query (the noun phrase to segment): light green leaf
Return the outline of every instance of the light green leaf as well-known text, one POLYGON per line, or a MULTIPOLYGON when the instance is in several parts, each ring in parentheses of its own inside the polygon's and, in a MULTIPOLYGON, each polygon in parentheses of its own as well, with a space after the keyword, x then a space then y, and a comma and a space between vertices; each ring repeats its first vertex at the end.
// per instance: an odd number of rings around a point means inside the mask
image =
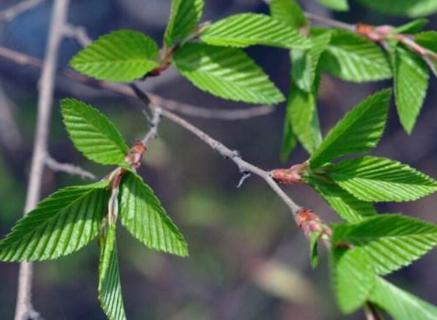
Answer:
POLYGON ((336 291, 337 301, 340 308, 344 313, 351 313, 360 308, 366 301, 370 293, 375 282, 376 277, 371 267, 368 262, 368 258, 365 252, 354 249, 338 248, 334 248, 332 253, 333 285, 336 291))
POLYGON ((292 78, 299 88, 307 92, 311 92, 314 91, 314 83, 316 79, 317 73, 317 69, 321 55, 326 48, 329 42, 331 37, 330 33, 325 33, 318 36, 312 37, 311 40, 313 45, 310 49, 306 50, 293 50, 291 54, 292 68, 292 78))
POLYGON ((186 39, 193 31, 196 27, 200 20, 203 12, 204 2, 203 0, 172 0, 171 10, 170 17, 165 33, 164 37, 166 46, 170 47, 177 43, 186 39))
POLYGON ((333 159, 347 154, 356 153, 363 153, 376 146, 380 139, 386 123, 391 90, 383 90, 369 97, 345 115, 329 133, 317 150, 312 155, 310 162, 311 168, 317 168, 333 159))
POLYGON ((331 9, 341 11, 345 11, 349 10, 348 0, 318 0, 318 2, 331 9))
POLYGON ((425 98, 429 80, 429 73, 426 65, 421 58, 416 55, 405 48, 399 46, 395 49, 394 56, 394 86, 395 98, 398 114, 401 122, 405 130, 409 133, 411 133, 421 109, 425 98))
POLYGON ((332 33, 331 41, 324 53, 322 55, 320 63, 321 69, 337 77, 347 81, 358 82, 374 81, 388 79, 392 76, 390 65, 388 60, 383 50, 378 45, 363 37, 351 32, 343 30, 330 30, 332 33))
POLYGON ((297 139, 293 132, 293 130, 288 116, 286 115, 284 118, 283 138, 280 153, 280 158, 282 162, 286 162, 288 159, 291 153, 293 152, 297 145, 297 139))
POLYGON ((287 104, 287 116, 290 122, 292 130, 305 149, 311 154, 315 151, 322 141, 316 105, 316 93, 307 93, 296 86, 291 88, 291 89, 287 104))
POLYGON ((410 217, 392 214, 386 214, 369 218, 361 222, 353 224, 334 225, 332 241, 334 245, 340 243, 347 243, 353 245, 354 247, 367 253, 369 263, 377 274, 384 275, 388 274, 410 264, 422 256, 437 245, 437 225, 426 223, 410 217))
POLYGON ((153 192, 151 188, 144 183, 141 178, 132 173, 128 173, 123 180, 121 187, 121 195, 120 212, 121 222, 135 238, 150 248, 181 256, 187 256, 188 252, 187 245, 183 236, 167 214, 158 199, 153 192))
POLYGON ((106 232, 102 237, 100 243, 99 281, 98 286, 98 298, 102 308, 109 320, 125 320, 126 318, 121 288, 117 254, 116 235, 116 224, 110 224, 106 232))
POLYGON ((296 29, 300 28, 306 25, 307 23, 306 19, 302 10, 298 3, 294 0, 270 0, 270 13, 273 18, 287 25, 296 29))
POLYGON ((395 28, 394 31, 397 33, 402 34, 400 33, 409 34, 416 33, 422 31, 425 26, 429 23, 429 20, 424 18, 420 18, 412 21, 400 26, 395 28))
POLYGON ((381 278, 377 277, 374 287, 369 297, 369 300, 386 311, 396 320, 433 320, 437 319, 437 307, 428 303, 413 295, 401 289, 381 278))
POLYGON ((295 29, 267 15, 250 13, 244 13, 231 16, 217 22, 213 24, 201 34, 201 40, 211 45, 235 47, 245 47, 253 45, 262 45, 285 48, 306 48, 311 45, 310 41, 303 36, 295 29))
POLYGON ((63 120, 70 137, 77 149, 85 156, 89 159, 98 163, 118 165, 124 162, 124 158, 128 151, 128 148, 121 135, 117 129, 109 119, 92 106, 75 99, 65 99, 61 101, 63 120))
POLYGON ((367 156, 367 157, 346 160, 334 165, 328 174, 336 184, 359 199, 365 201, 381 202, 386 201, 395 201, 399 202, 415 200, 433 193, 437 191, 437 182, 426 175, 402 163, 384 158, 374 157, 367 156))
POLYGON ((39 203, 36 209, 30 212, 15 225, 7 236, 0 241, 0 261, 34 261, 51 260, 68 255, 79 250, 97 236, 108 202, 108 193, 105 189, 108 183, 104 181, 99 183, 82 186, 67 187, 56 192, 39 203))
POLYGON ((395 0, 395 4, 392 0, 359 0, 357 1, 375 10, 388 14, 413 17, 423 16, 431 14, 437 12, 437 1, 433 0, 395 0))
POLYGON ((194 44, 187 44, 180 49, 176 51, 174 58, 177 67, 181 74, 199 88, 221 98, 237 101, 260 104, 276 104, 281 102, 285 99, 282 94, 270 80, 260 67, 255 64, 255 62, 240 49, 217 47, 198 43, 194 44))
POLYGON ((158 46, 151 38, 139 32, 127 30, 120 30, 100 37, 94 42, 74 56, 70 62, 70 66, 77 71, 88 76, 101 80, 128 82, 138 79, 144 76, 159 65, 158 58, 158 46))
POLYGON ((318 265, 318 242, 322 233, 322 231, 317 231, 319 232, 312 232, 310 235, 310 251, 311 265, 314 270, 318 265))
POLYGON ((326 201, 340 217, 349 222, 358 222, 378 214, 371 203, 358 200, 349 193, 342 189, 331 181, 324 180, 320 179, 310 178, 309 181, 311 185, 326 201))

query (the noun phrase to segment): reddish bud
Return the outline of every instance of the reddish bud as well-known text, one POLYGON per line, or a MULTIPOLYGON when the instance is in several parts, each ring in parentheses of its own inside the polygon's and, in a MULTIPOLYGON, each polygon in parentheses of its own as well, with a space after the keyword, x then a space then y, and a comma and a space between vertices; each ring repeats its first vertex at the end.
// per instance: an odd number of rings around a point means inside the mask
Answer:
POLYGON ((276 169, 271 171, 271 175, 273 179, 279 183, 284 184, 294 184, 303 183, 302 175, 303 171, 307 168, 307 163, 303 163, 301 164, 294 165, 287 169, 276 169))

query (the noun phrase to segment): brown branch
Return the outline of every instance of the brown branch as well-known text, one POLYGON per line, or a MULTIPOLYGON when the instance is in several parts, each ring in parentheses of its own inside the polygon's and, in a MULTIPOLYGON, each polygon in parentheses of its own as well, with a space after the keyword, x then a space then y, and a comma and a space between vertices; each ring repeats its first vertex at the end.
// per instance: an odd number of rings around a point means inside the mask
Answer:
POLYGON ((23 0, 17 4, 2 11, 0 11, 0 21, 7 22, 12 20, 18 16, 19 15, 27 11, 44 2, 46 0, 23 0))
MULTIPOLYGON (((40 194, 48 142, 51 110, 52 106, 58 53, 63 36, 62 32, 67 16, 69 0, 55 0, 53 8, 47 46, 40 79, 39 86, 38 111, 33 153, 30 175, 24 212, 25 215, 30 211, 35 208, 40 198, 40 194)), ((29 318, 34 311, 31 300, 32 298, 32 283, 33 269, 31 263, 24 262, 20 264, 17 298, 15 316, 15 320, 24 320, 29 318)))
POLYGON ((49 156, 47 156, 45 160, 45 163, 48 168, 55 172, 63 172, 72 175, 78 176, 84 179, 97 180, 96 176, 92 173, 83 169, 82 168, 72 164, 66 163, 61 163, 49 156))

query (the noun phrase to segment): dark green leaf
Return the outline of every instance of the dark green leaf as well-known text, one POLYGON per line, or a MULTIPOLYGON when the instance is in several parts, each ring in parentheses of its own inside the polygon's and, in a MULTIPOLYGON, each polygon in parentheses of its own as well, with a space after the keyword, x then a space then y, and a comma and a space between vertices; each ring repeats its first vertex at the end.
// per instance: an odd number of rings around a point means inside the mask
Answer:
POLYGON ((81 186, 67 187, 56 192, 39 203, 36 209, 30 212, 16 224, 8 235, 0 241, 0 261, 35 261, 50 260, 76 252, 97 236, 101 223, 107 207, 108 193, 105 189, 108 183, 106 180, 95 184, 81 186))
POLYGON ((429 23, 428 19, 422 18, 421 19, 417 19, 400 26, 395 28, 395 32, 398 33, 408 34, 415 33, 422 31, 425 26, 429 23))
POLYGON ((152 39, 141 33, 135 31, 123 30, 119 30, 98 38, 97 40, 74 56, 70 63, 72 68, 81 73, 100 80, 104 80, 125 82, 129 82, 140 78, 159 65, 158 58, 158 46, 152 39))
POLYGON ((109 119, 92 106, 75 99, 64 99, 61 103, 64 123, 72 141, 77 149, 86 157, 98 163, 118 165, 124 162, 124 158, 128 151, 128 148, 118 130, 109 119))
POLYGON ((150 248, 181 256, 188 256, 188 251, 186 242, 179 230, 166 213, 159 200, 148 185, 144 184, 141 178, 132 173, 128 173, 124 178, 121 187, 121 195, 120 212, 121 222, 135 238, 150 248))
POLYGON ((318 0, 318 2, 329 8, 340 11, 347 11, 349 8, 348 1, 346 0, 318 0))
POLYGON ((392 0, 357 0, 360 2, 368 6, 369 7, 387 14, 391 14, 396 15, 414 17, 423 16, 431 14, 437 11, 437 1, 433 0, 396 0, 395 4, 392 0))
POLYGON ((264 45, 285 48, 307 48, 312 44, 295 29, 269 16, 261 14, 245 13, 228 17, 213 24, 202 33, 201 37, 202 41, 211 45, 237 47, 245 47, 253 45, 264 45))
POLYGON ((311 265, 314 270, 318 265, 318 242, 322 233, 322 231, 317 231, 319 232, 314 232, 310 234, 310 249, 311 265))
POLYGON ((270 0, 270 12, 272 17, 277 20, 282 22, 287 25, 296 29, 300 28, 306 25, 307 23, 306 19, 302 10, 298 3, 294 0, 270 0))
POLYGON ((296 137, 293 132, 293 130, 288 116, 287 114, 284 118, 283 138, 282 143, 280 154, 280 158, 282 162, 286 162, 288 159, 291 153, 293 152, 297 145, 297 141, 296 137))
POLYGON ((377 274, 384 275, 390 273, 410 264, 422 256, 437 245, 437 225, 435 225, 405 216, 392 214, 385 214, 376 216, 354 224, 348 224, 336 225, 333 229, 333 234, 332 241, 334 245, 337 243, 347 243, 353 245, 354 247, 367 253, 369 263, 377 274))
POLYGON ((312 155, 310 162, 311 168, 316 168, 334 159, 347 154, 356 153, 363 153, 376 146, 380 139, 386 123, 391 90, 383 90, 369 97, 345 115, 329 133, 317 150, 312 155))
POLYGON ((335 76, 347 81, 360 82, 383 80, 391 78, 392 74, 389 62, 383 50, 378 45, 363 37, 351 32, 343 30, 331 30, 332 34, 331 41, 326 50, 322 55, 320 63, 321 69, 335 76))
POLYGON ((437 319, 437 307, 428 303, 413 295, 397 287, 381 278, 377 277, 374 287, 369 297, 370 301, 386 311, 396 320, 433 320, 437 319))
POLYGON ((415 41, 420 45, 436 53, 437 53, 437 31, 425 31, 427 32, 422 32, 415 35, 415 41))
POLYGON ((186 39, 193 31, 196 27, 200 20, 202 15, 204 4, 204 0, 172 0, 171 10, 170 17, 165 33, 165 44, 170 47, 177 43, 186 39))
POLYGON ((255 64, 255 62, 240 49, 210 46, 198 43, 188 44, 176 51, 174 59, 177 67, 181 74, 199 88, 221 98, 237 101, 243 101, 248 103, 267 104, 275 104, 284 101, 283 95, 270 80, 260 67, 255 64))
POLYGON ((98 287, 98 298, 105 313, 109 320, 124 320, 126 319, 121 288, 117 254, 116 235, 116 224, 109 224, 106 234, 102 235, 100 246, 99 280, 98 287))
POLYGON ((346 160, 333 166, 328 173, 335 183, 359 199, 365 201, 371 201, 375 202, 384 201, 409 201, 417 199, 433 193, 437 191, 437 182, 424 174, 402 163, 384 158, 372 157, 366 157, 346 160))

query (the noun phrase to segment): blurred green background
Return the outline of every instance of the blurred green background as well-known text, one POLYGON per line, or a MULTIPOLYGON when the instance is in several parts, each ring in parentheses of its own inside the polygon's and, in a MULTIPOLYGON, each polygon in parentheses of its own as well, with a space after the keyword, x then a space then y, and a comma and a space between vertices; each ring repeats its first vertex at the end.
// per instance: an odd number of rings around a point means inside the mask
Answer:
MULTIPOLYGON (((295 225, 287 209, 262 181, 252 176, 240 189, 235 188, 240 177, 234 165, 216 154, 189 133, 164 120, 160 127, 160 137, 150 146, 140 173, 154 189, 184 234, 190 246, 190 257, 184 259, 153 252, 143 247, 124 232, 119 239, 120 267, 127 314, 130 319, 160 319, 183 320, 194 319, 247 320, 270 319, 363 319, 362 313, 346 317, 338 313, 330 287, 326 256, 323 251, 320 267, 314 271, 310 267, 307 241, 295 225)), ((22 214, 31 155, 36 111, 38 70, 19 66, 0 58, 0 234, 4 236, 22 214)), ((35 306, 45 319, 105 319, 96 299, 98 249, 95 242, 78 253, 55 261, 36 264, 34 299, 35 306)), ((232 121, 188 119, 219 140, 241 152, 245 159, 266 169, 302 162, 308 156, 299 147, 288 164, 279 161, 284 108, 281 104, 269 115, 244 121, 232 121)), ((170 0, 75 0, 71 2, 70 21, 74 24, 84 26, 92 37, 120 28, 130 28, 143 31, 160 42, 170 7, 170 0)), ((437 93, 435 77, 431 82, 425 106, 412 135, 408 137, 402 130, 392 107, 386 134, 375 153, 405 162, 433 176, 437 177, 437 93)), ((78 84, 59 76, 57 80, 56 100, 71 96, 82 99, 97 106, 115 122, 131 144, 149 129, 137 102, 78 84)), ((0 26, 1 45, 39 58, 43 58, 52 1, 47 2, 0 26)), ((319 108, 323 131, 327 131, 354 104, 379 88, 390 86, 390 82, 356 85, 325 76, 322 80, 319 108)), ((162 78, 149 80, 143 87, 164 97, 209 108, 229 109, 250 107, 220 100, 198 91, 170 69, 162 78)), ((437 254, 435 250, 416 263, 393 276, 395 282, 432 303, 437 304, 436 277, 437 254)), ((61 123, 57 102, 53 114, 49 148, 51 155, 59 161, 77 164, 102 177, 112 169, 91 164, 74 149, 61 123)), ((270 75, 276 84, 286 93, 289 83, 289 64, 287 51, 255 46, 248 51, 270 75)), ((354 3, 350 12, 335 14, 311 1, 303 1, 307 10, 351 22, 398 25, 410 20, 380 15, 354 3)), ((18 265, 0 263, 0 319, 13 319, 18 265)), ((204 20, 214 20, 233 13, 246 11, 267 12, 266 4, 255 0, 208 0, 204 20)), ((437 194, 416 202, 380 206, 380 212, 401 212, 436 223, 437 194)), ((306 186, 294 186, 286 189, 299 203, 316 210, 326 222, 339 221, 319 196, 306 186)), ((88 182, 60 173, 54 173, 47 169, 44 174, 43 194, 46 195, 63 186, 88 182)), ((60 69, 65 68, 67 62, 80 47, 72 40, 66 39, 61 50, 60 69)), ((1 0, 0 10, 17 2, 1 0)), ((437 18, 433 15, 429 29, 437 29, 437 18)))

